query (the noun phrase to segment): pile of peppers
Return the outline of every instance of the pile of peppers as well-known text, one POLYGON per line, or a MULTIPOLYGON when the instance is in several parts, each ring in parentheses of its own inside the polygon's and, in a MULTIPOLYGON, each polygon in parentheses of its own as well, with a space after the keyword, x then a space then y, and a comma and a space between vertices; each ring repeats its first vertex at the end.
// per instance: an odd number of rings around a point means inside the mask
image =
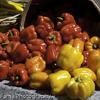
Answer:
POLYGON ((39 17, 38 15, 36 22, 25 28, 21 31, 15 28, 13 28, 9 30, 5 33, 0 33, 0 81, 7 80, 9 80, 10 84, 20 87, 20 86, 24 87, 28 87, 28 89, 50 89, 52 94, 55 95, 67 95, 70 99, 74 100, 75 99, 85 100, 86 99, 93 94, 95 90, 96 85, 99 89, 100 87, 100 37, 96 36, 94 36, 90 37, 88 32, 87 32, 80 27, 75 20, 75 18, 70 14, 66 12, 65 12, 58 16, 55 22, 57 23, 52 22, 54 21, 49 17, 40 15, 39 17))

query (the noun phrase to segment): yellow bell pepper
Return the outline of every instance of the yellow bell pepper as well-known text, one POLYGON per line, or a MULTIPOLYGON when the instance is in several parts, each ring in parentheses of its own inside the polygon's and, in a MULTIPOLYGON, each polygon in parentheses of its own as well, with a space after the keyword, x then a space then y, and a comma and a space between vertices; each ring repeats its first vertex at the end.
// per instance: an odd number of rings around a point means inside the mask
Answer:
POLYGON ((89 52, 89 54, 87 58, 87 64, 89 68, 95 72, 97 71, 97 70, 100 66, 100 50, 91 50, 93 51, 89 52))
POLYGON ((64 93, 65 86, 67 85, 71 78, 71 76, 68 71, 64 70, 59 70, 61 71, 58 71, 54 73, 50 74, 48 79, 50 83, 52 94, 58 95, 59 94, 60 95, 64 93))
POLYGON ((96 84, 100 90, 100 67, 99 67, 96 72, 97 80, 96 79, 96 84))
POLYGON ((64 69, 70 71, 71 71, 76 68, 80 67, 84 59, 84 57, 80 51, 76 48, 72 47, 72 45, 70 44, 64 44, 61 48, 57 61, 58 66, 59 66, 64 69))
POLYGON ((89 68, 85 67, 81 67, 81 68, 74 69, 71 73, 71 75, 75 77, 76 76, 81 76, 90 77, 94 82, 96 79, 96 74, 89 68))
POLYGON ((99 50, 100 48, 100 38, 98 36, 94 36, 90 38, 90 40, 85 43, 85 49, 88 51, 99 50))
POLYGON ((48 74, 45 72, 35 72, 30 75, 30 79, 29 84, 30 88, 36 89, 47 88, 48 86, 48 74))
POLYGON ((35 57, 28 58, 25 63, 26 68, 29 74, 31 74, 35 72, 40 72, 44 71, 46 67, 46 63, 44 59, 40 56, 33 56, 35 57))
POLYGON ((94 93, 95 89, 95 84, 93 80, 91 78, 82 76, 75 76, 77 77, 73 77, 68 84, 66 88, 66 96, 67 94, 69 98, 73 100, 75 99, 75 100, 79 99, 80 100, 85 100, 94 93))

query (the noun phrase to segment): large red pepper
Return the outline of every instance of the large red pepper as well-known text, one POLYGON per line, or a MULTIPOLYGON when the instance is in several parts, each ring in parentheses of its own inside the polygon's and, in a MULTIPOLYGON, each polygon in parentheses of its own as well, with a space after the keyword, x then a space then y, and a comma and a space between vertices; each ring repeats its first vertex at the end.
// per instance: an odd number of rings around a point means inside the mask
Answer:
POLYGON ((38 16, 37 22, 36 25, 36 31, 41 38, 44 38, 49 35, 50 32, 54 30, 54 25, 50 18, 48 17, 42 16, 38 16))
POLYGON ((46 37, 45 42, 47 45, 53 45, 51 44, 60 45, 62 44, 62 39, 61 34, 57 31, 52 31, 51 34, 46 37))
POLYGON ((16 49, 19 44, 22 44, 18 41, 10 41, 6 47, 6 52, 10 55, 14 52, 15 52, 16 49))
POLYGON ((68 42, 72 39, 76 37, 76 35, 77 35, 81 32, 81 28, 77 25, 72 23, 67 25, 66 25, 61 28, 61 33, 62 37, 65 42, 68 42))
POLYGON ((32 39, 37 38, 37 34, 33 25, 31 25, 27 27, 20 32, 20 38, 22 42, 26 42, 32 39))
POLYGON ((50 63, 56 62, 57 59, 59 54, 59 50, 60 50, 59 46, 53 45, 51 45, 47 47, 46 56, 46 60, 47 64, 52 64, 50 63))
POLYGON ((13 60, 13 61, 19 63, 17 62, 22 62, 26 60, 26 59, 29 55, 29 50, 28 50, 26 45, 24 44, 19 44, 15 50, 12 54, 11 57, 13 60))
POLYGON ((3 60, 0 60, 0 80, 2 80, 6 79, 9 71, 9 67, 10 67, 8 62, 3 60))
POLYGON ((0 60, 4 59, 2 60, 4 60, 8 58, 7 52, 5 51, 5 47, 4 49, 0 44, 0 60))
POLYGON ((7 35, 0 32, 0 44, 3 43, 8 40, 8 36, 7 35))
POLYGON ((6 33, 8 35, 8 39, 11 41, 13 40, 16 41, 14 40, 18 41, 19 40, 19 36, 20 32, 17 30, 19 29, 13 28, 6 33))
POLYGON ((10 82, 14 85, 19 86, 21 86, 26 85, 29 79, 28 73, 26 69, 25 70, 25 65, 23 64, 15 64, 17 65, 13 65, 10 70, 9 72, 9 76, 8 74, 10 82))
POLYGON ((45 16, 38 16, 37 21, 36 25, 37 23, 37 25, 40 24, 46 23, 50 24, 52 28, 54 28, 54 24, 50 18, 45 16))
POLYGON ((58 20, 57 25, 57 29, 60 29, 64 26, 71 23, 77 24, 76 23, 74 18, 71 14, 67 13, 62 13, 60 17, 57 17, 58 20))
POLYGON ((41 39, 33 39, 32 41, 31 39, 27 45, 28 48, 31 52, 36 51, 40 51, 41 53, 45 53, 46 52, 46 48, 47 46, 45 42, 41 39))
POLYGON ((75 34, 75 37, 77 37, 81 39, 85 42, 89 41, 89 37, 90 38, 88 33, 84 31, 85 32, 82 32, 75 34))

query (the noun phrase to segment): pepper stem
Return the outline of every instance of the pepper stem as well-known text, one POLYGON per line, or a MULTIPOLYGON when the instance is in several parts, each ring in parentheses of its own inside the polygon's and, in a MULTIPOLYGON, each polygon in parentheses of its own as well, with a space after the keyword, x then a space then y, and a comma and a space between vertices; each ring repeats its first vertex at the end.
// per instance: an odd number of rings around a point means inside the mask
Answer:
POLYGON ((52 42, 56 41, 56 36, 52 34, 52 35, 49 36, 49 40, 54 41, 52 42))
POLYGON ((93 49, 98 49, 98 47, 99 49, 98 44, 93 44, 93 49))
POLYGON ((75 81, 78 82, 82 82, 80 77, 76 77, 75 81))
POLYGON ((9 31, 9 34, 12 38, 14 35, 12 31, 9 31))
POLYGON ((57 17, 58 20, 63 21, 65 19, 62 17, 57 17))
POLYGON ((16 76, 15 79, 18 80, 20 79, 19 76, 16 76))

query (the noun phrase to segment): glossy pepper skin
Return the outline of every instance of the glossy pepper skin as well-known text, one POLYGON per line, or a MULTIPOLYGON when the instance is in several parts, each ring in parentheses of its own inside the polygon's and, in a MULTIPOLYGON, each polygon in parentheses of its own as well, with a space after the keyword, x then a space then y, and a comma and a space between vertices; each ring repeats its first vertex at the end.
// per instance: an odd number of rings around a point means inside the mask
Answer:
POLYGON ((90 38, 90 40, 85 43, 85 49, 88 51, 96 50, 100 49, 100 38, 98 36, 94 36, 90 38))
POLYGON ((0 32, 0 44, 6 42, 4 41, 8 40, 8 36, 7 35, 0 32))
POLYGON ((25 61, 26 59, 29 55, 29 51, 26 45, 24 44, 19 44, 15 50, 12 54, 11 58, 12 58, 13 61, 17 63, 25 61))
POLYGON ((36 73, 32 73, 30 76, 30 79, 29 84, 30 88, 36 89, 47 88, 48 86, 48 74, 45 72, 34 72, 36 73))
POLYGON ((21 44, 19 41, 10 41, 6 47, 6 51, 9 55, 13 55, 11 54, 14 53, 17 47, 17 46, 21 44))
POLYGON ((53 62, 57 61, 60 49, 60 47, 55 45, 51 45, 47 47, 46 56, 46 63, 49 64, 53 63, 53 62))
POLYGON ((30 51, 30 52, 37 51, 38 51, 44 54, 46 52, 46 48, 47 46, 45 42, 41 39, 37 38, 39 39, 34 39, 29 41, 27 45, 27 46, 30 51))
POLYGON ((49 17, 42 16, 38 16, 37 20, 36 27, 35 26, 36 31, 40 37, 44 39, 44 38, 50 34, 50 32, 54 30, 54 25, 52 21, 49 17))
POLYGON ((75 69, 71 72, 71 75, 75 77, 76 76, 83 76, 91 78, 93 81, 96 81, 97 77, 96 79, 96 74, 89 68, 87 66, 83 66, 83 67, 75 69))
POLYGON ((60 31, 63 39, 65 42, 68 42, 72 39, 76 37, 77 37, 77 35, 81 32, 81 28, 77 25, 72 23, 67 25, 66 25, 63 27, 62 27, 60 31))
POLYGON ((3 60, 0 60, 0 81, 6 79, 7 79, 8 74, 10 66, 8 62, 3 60))
POLYGON ((74 18, 71 14, 67 13, 62 13, 60 17, 57 17, 57 29, 60 29, 64 26, 71 23, 77 24, 76 23, 74 18))
POLYGON ((64 69, 70 71, 74 70, 76 68, 80 67, 84 59, 84 57, 80 51, 73 47, 72 46, 71 44, 63 44, 65 45, 61 45, 63 46, 61 47, 57 61, 58 66, 59 66, 64 69))
POLYGON ((96 83, 97 87, 100 88, 100 67, 99 67, 96 72, 97 79, 95 83, 96 83))
POLYGON ((9 75, 9 79, 11 83, 12 84, 16 86, 22 86, 26 85, 29 79, 28 73, 26 69, 25 70, 25 65, 23 64, 15 64, 17 65, 13 65, 10 70, 9 73, 8 77, 9 75))
POLYGON ((42 57, 40 56, 37 56, 27 59, 25 64, 26 66, 26 68, 29 74, 31 74, 35 72, 39 72, 44 71, 46 67, 46 63, 42 57))
POLYGON ((89 36, 89 32, 88 34, 85 30, 83 33, 82 31, 82 35, 80 32, 80 35, 76 36, 85 42, 89 41, 90 37, 89 36))
POLYGON ((66 89, 66 93, 69 98, 73 100, 76 99, 74 100, 78 99, 81 100, 85 100, 94 93, 95 89, 95 84, 91 78, 88 78, 83 76, 79 77, 81 76, 75 76, 77 77, 73 77, 68 84, 66 89))
POLYGON ((60 32, 56 31, 53 31, 49 34, 51 35, 48 35, 45 39, 45 43, 48 45, 54 45, 52 44, 56 45, 59 45, 59 47, 62 43, 62 38, 60 32))
POLYGON ((82 66, 87 66, 87 59, 89 55, 89 51, 85 50, 84 50, 82 54, 83 54, 84 58, 84 60, 82 64, 82 66))
POLYGON ((15 40, 13 41, 19 41, 20 37, 19 36, 20 32, 15 28, 13 28, 7 32, 6 35, 7 35, 9 40, 11 41, 15 40))
POLYGON ((80 38, 76 38, 71 40, 70 39, 69 45, 70 43, 73 47, 77 48, 80 52, 83 52, 84 48, 84 43, 80 38))
POLYGON ((71 78, 71 76, 68 71, 64 70, 60 70, 54 73, 52 73, 49 75, 49 79, 48 79, 50 83, 51 89, 52 94, 57 95, 63 94, 65 91, 64 90, 66 85, 67 85, 71 78))
POLYGON ((8 58, 8 55, 4 48, 0 45, 0 60, 4 60, 8 58))
POLYGON ((87 59, 87 63, 88 67, 94 71, 95 73, 100 66, 100 50, 94 50, 90 52, 87 59))
POLYGON ((37 33, 36 33, 34 25, 31 25, 27 27, 20 32, 20 39, 22 42, 26 42, 32 39, 38 38, 37 37, 37 33))

